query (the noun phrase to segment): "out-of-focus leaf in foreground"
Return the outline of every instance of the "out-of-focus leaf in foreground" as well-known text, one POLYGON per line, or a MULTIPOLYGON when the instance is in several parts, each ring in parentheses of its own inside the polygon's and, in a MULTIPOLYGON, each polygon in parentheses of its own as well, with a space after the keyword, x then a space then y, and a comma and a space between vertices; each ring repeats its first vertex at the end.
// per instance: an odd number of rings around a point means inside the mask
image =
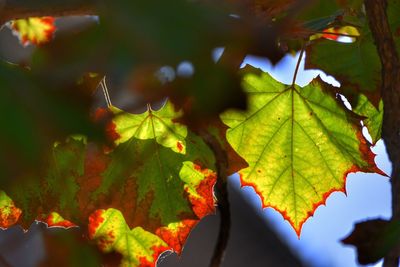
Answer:
POLYGON ((242 185, 252 186, 261 197, 263 207, 272 207, 281 212, 299 235, 303 224, 314 212, 318 206, 325 203, 327 197, 334 191, 345 191, 345 179, 348 173, 357 171, 376 172, 381 173, 374 164, 374 155, 366 141, 362 135, 358 117, 343 107, 336 98, 331 88, 318 78, 314 80, 308 85, 302 88, 296 85, 292 86, 279 83, 269 75, 251 67, 244 69, 243 83, 249 98, 249 108, 248 112, 228 111, 222 115, 222 119, 230 128, 227 133, 227 140, 238 153, 249 163, 249 167, 240 171, 242 185))
MULTIPOLYGON (((380 86, 381 66, 378 53, 368 26, 368 23, 364 13, 358 11, 357 15, 352 14, 343 17, 342 26, 356 26, 360 35, 351 43, 328 40, 320 40, 312 42, 307 48, 306 68, 313 69, 322 69, 327 73, 334 76, 341 84, 341 91, 349 100, 352 105, 356 107, 359 94, 364 94, 373 105, 378 109, 380 100, 380 86)), ((398 15, 400 11, 400 1, 396 0, 389 3, 387 9, 390 27, 394 33, 400 25, 400 20, 398 15)), ((400 48, 400 38, 396 35, 394 35, 397 48, 400 48)))
POLYGON ((88 114, 91 104, 90 96, 73 81, 68 83, 68 87, 55 87, 46 79, 39 79, 27 70, 11 64, 0 62, 0 90, 2 94, 0 101, 0 110, 2 114, 0 122, 3 126, 0 135, 0 176, 1 188, 6 191, 8 185, 16 183, 24 183, 18 178, 28 174, 32 177, 33 173, 37 172, 44 167, 44 161, 53 144, 57 140, 63 140, 68 135, 80 133, 101 140, 101 128, 94 125, 88 114))
POLYGON ((52 17, 30 17, 32 18, 13 20, 15 21, 11 21, 11 27, 16 35, 18 36, 21 42, 25 46, 29 44, 40 45, 44 44, 50 41, 53 37, 54 33, 56 29, 55 24, 54 25, 55 19, 52 17))
POLYGON ((245 100, 235 68, 226 63, 216 65, 212 57, 215 48, 234 44, 233 50, 241 55, 239 64, 246 54, 259 54, 277 62, 283 55, 277 41, 281 28, 273 24, 265 24, 251 17, 232 16, 229 6, 218 3, 211 4, 206 1, 193 1, 177 0, 172 2, 160 1, 130 1, 125 0, 117 2, 107 1, 98 6, 99 21, 88 28, 69 34, 59 34, 55 40, 42 49, 37 50, 33 58, 32 71, 39 73, 45 73, 60 83, 70 80, 86 72, 107 73, 118 73, 119 78, 124 81, 131 79, 135 82, 125 87, 138 92, 144 97, 146 103, 162 99, 168 96, 177 108, 186 108, 197 115, 197 119, 208 116, 214 116, 228 107, 245 108, 245 100), (180 77, 180 82, 172 83, 168 86, 151 86, 157 69, 167 66, 175 70, 181 62, 191 62, 194 70, 192 76, 180 77))
POLYGON ((5 192, 1 191, 0 192, 0 227, 3 228, 7 228, 15 224, 19 219, 22 211, 17 207, 16 207, 14 203, 5 192))

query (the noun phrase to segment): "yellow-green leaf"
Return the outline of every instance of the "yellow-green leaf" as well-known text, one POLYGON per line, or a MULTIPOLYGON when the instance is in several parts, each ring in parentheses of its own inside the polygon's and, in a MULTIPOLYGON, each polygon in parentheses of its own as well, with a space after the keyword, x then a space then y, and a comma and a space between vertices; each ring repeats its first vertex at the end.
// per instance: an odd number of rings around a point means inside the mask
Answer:
POLYGON ((230 128, 227 133, 227 138, 232 147, 248 162, 249 167, 240 171, 242 185, 252 186, 261 197, 263 207, 272 207, 281 212, 284 217, 290 222, 299 236, 303 224, 326 199, 334 191, 345 191, 345 178, 348 173, 357 171, 378 172, 373 160, 374 156, 361 133, 359 118, 342 106, 324 82, 318 78, 305 87, 285 85, 274 80, 269 74, 247 67, 243 79, 243 85, 249 97, 249 108, 246 112, 228 111, 222 115, 222 119, 230 128))

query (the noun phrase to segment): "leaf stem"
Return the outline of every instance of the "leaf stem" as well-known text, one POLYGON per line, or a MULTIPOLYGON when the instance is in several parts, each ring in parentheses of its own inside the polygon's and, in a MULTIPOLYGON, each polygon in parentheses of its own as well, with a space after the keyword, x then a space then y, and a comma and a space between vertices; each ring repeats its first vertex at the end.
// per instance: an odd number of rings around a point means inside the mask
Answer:
POLYGON ((101 80, 100 84, 102 88, 106 103, 108 108, 110 108, 112 105, 111 100, 109 94, 108 88, 106 82, 106 76, 103 76, 105 77, 101 80))
MULTIPOLYGON (((387 0, 364 0, 365 7, 371 32, 378 51, 382 67, 381 72, 381 92, 384 105, 384 110, 382 132, 382 137, 385 143, 389 158, 392 163, 393 168, 391 176, 392 194, 392 221, 400 221, 400 125, 400 60, 399 56, 390 27, 386 12, 387 0)), ((399 263, 400 247, 399 243, 385 256, 383 266, 388 267, 398 267, 399 263)))
POLYGON ((210 148, 213 152, 215 156, 216 160, 217 174, 217 180, 214 188, 218 203, 218 209, 220 213, 220 227, 217 241, 212 258, 210 263, 210 267, 219 267, 222 263, 229 238, 231 225, 230 205, 228 196, 227 179, 228 159, 227 154, 220 143, 215 136, 211 135, 208 131, 199 131, 200 135, 204 141, 210 148))
POLYGON ((305 48, 304 44, 300 52, 300 53, 296 66, 293 77, 292 84, 290 85, 294 86, 296 81, 299 68, 304 52, 305 48))

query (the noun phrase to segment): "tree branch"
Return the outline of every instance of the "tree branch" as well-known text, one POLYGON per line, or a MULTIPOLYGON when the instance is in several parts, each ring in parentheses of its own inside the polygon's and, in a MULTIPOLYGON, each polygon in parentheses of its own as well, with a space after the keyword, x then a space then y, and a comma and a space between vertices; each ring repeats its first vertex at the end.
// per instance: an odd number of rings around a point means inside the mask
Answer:
MULTIPOLYGON (((392 183, 392 220, 400 220, 400 62, 399 57, 388 20, 386 12, 387 0, 365 0, 365 6, 369 22, 369 26, 371 30, 379 54, 382 67, 381 73, 382 77, 381 91, 384 105, 384 110, 382 132, 382 137, 386 145, 386 149, 392 164, 391 185, 392 183)), ((398 266, 400 250, 398 245, 385 257, 384 264, 387 267, 398 266)))
POLYGON ((231 223, 230 205, 228 197, 227 180, 228 160, 227 153, 217 139, 207 131, 199 131, 199 133, 202 138, 214 153, 216 159, 217 171, 217 180, 214 188, 218 203, 218 208, 220 212, 220 226, 218 238, 211 261, 210 267, 218 267, 221 265, 225 252, 228 243, 230 231, 231 223))
POLYGON ((52 16, 56 17, 78 15, 92 15, 96 14, 97 1, 80 1, 74 0, 70 1, 66 0, 51 1, 47 0, 34 0, 30 1, 12 0, 0 0, 0 25, 2 25, 8 21, 18 19, 32 17, 52 16))

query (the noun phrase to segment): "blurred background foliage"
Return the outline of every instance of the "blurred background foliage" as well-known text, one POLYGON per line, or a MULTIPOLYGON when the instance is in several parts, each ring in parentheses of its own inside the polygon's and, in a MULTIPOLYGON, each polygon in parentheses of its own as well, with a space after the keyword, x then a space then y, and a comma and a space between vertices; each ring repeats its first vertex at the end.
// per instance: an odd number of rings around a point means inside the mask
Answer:
POLYGON ((302 37, 308 36, 305 21, 313 20, 312 25, 322 28, 334 20, 333 12, 338 12, 340 2, 330 1, 288 1, 194 1, 178 0, 170 2, 160 1, 84 1, 53 1, 38 0, 25 3, 9 0, 3 19, 12 18, 12 13, 18 14, 30 9, 34 14, 43 10, 61 14, 60 10, 72 10, 76 8, 82 15, 94 13, 98 16, 87 17, 83 22, 59 27, 55 39, 46 45, 29 49, 34 55, 22 58, 3 54, 0 75, 3 94, 1 107, 3 111, 2 125, 8 125, 1 134, 2 147, 0 168, 1 180, 5 182, 27 167, 31 171, 41 166, 40 160, 44 158, 43 151, 56 140, 61 140, 71 134, 84 134, 101 141, 102 135, 101 128, 89 119, 90 110, 96 106, 94 96, 100 79, 106 74, 112 78, 111 92, 115 95, 135 95, 136 102, 125 105, 126 111, 136 111, 146 103, 161 101, 168 96, 176 107, 184 110, 184 121, 193 126, 212 117, 229 108, 246 109, 246 97, 241 88, 237 70, 245 56, 249 54, 266 57, 274 64, 287 52, 293 52, 301 47, 302 37), (224 47, 225 51, 217 64, 212 52, 219 47, 224 47), (182 62, 188 62, 191 72, 175 71, 182 62), (99 73, 95 78, 87 73, 99 73))

